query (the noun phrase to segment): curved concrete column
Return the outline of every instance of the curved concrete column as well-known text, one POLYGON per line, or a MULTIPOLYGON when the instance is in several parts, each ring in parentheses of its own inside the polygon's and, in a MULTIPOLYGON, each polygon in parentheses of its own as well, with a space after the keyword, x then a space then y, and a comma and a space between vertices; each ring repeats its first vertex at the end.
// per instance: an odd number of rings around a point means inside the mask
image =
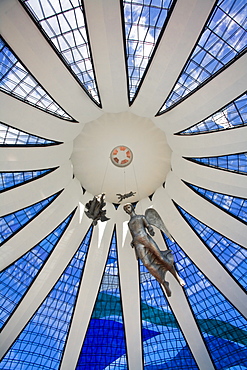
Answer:
POLYGON ((12 147, 0 147, 0 172, 9 171, 30 171, 40 169, 46 169, 53 168, 59 166, 68 161, 71 155, 73 148, 73 142, 67 142, 69 143, 58 144, 60 145, 29 147, 28 146, 22 147, 18 146, 12 147))
MULTIPOLYGON (((219 290, 245 317, 247 313, 247 299, 244 291, 232 278, 229 273, 202 242, 183 218, 178 211, 172 201, 173 196, 178 190, 180 193, 180 197, 175 198, 179 205, 187 211, 208 225, 205 221, 200 218, 198 214, 200 213, 204 215, 208 212, 206 207, 199 202, 195 197, 189 197, 188 192, 181 193, 181 188, 180 191, 176 180, 172 179, 170 183, 169 189, 160 188, 154 196, 153 201, 154 207, 160 214, 168 229, 176 241, 182 248, 188 256, 205 275, 219 290), (196 208, 197 213, 193 212, 196 208)), ((214 229, 216 229, 216 220, 217 214, 211 211, 209 216, 207 217, 213 219, 214 225, 214 229)), ((247 234, 245 229, 245 232, 242 236, 247 234)), ((197 198, 202 198, 198 196, 197 198)))
MULTIPOLYGON (((70 182, 60 195, 47 207, 43 211, 16 234, 3 244, 0 250, 1 259, 0 260, 1 268, 4 268, 19 258, 44 238, 58 226, 76 207, 80 205, 80 200, 82 191, 77 179, 70 180, 70 182)), ((85 223, 87 223, 87 218, 84 214, 85 223)))
POLYGON ((154 117, 161 107, 169 94, 178 77, 198 38, 203 26, 207 19, 214 4, 212 0, 184 0, 182 1, 177 1, 163 35, 161 39, 141 87, 135 100, 131 107, 131 111, 136 114, 147 117, 154 117), (186 23, 185 20, 185 13, 186 15, 186 23))
POLYGON ((202 135, 181 136, 175 135, 167 135, 167 139, 168 143, 174 152, 184 157, 206 157, 226 155, 240 153, 247 151, 246 146, 247 126, 243 126, 231 130, 231 134, 230 136, 228 130, 215 132, 202 135))
POLYGON ((85 337, 97 297, 102 279, 109 250, 110 242, 114 228, 114 211, 113 206, 109 204, 107 207, 107 216, 111 218, 110 220, 105 223, 99 222, 97 226, 94 229, 84 268, 83 275, 72 322, 69 333, 60 369, 62 370, 66 370, 70 368, 75 369, 78 359, 85 337))
POLYGON ((177 154, 173 153, 171 163, 174 174, 183 180, 187 182, 209 190, 242 198, 247 198, 247 176, 240 174, 236 173, 217 169, 206 166, 201 165, 187 160, 177 154))
POLYGON ((58 142, 65 142, 73 140, 81 131, 83 124, 76 122, 67 121, 46 112, 28 104, 25 104, 20 100, 0 91, 0 121, 15 128, 33 135, 46 139, 58 142))
POLYGON ((85 0, 84 4, 87 21, 88 30, 98 85, 103 108, 104 112, 116 113, 128 110, 128 99, 126 69, 125 60, 123 32, 121 17, 121 6, 120 2, 113 0, 85 0))
POLYGON ((0 22, 0 30, 3 37, 20 59, 42 86, 61 107, 71 116, 76 120, 82 123, 95 119, 101 115, 101 111, 79 84, 65 66, 44 37, 21 5, 17 0, 7 0, 1 1, 0 22))
POLYGON ((191 95, 170 110, 161 115, 154 118, 155 124, 169 134, 178 132, 184 130, 205 119, 233 101, 246 91, 247 79, 247 72, 246 68, 247 60, 247 53, 245 53, 227 68, 223 70, 191 95))
POLYGON ((44 176, 18 186, 0 194, 0 201, 1 207, 0 212, 0 216, 15 212, 17 209, 21 209, 27 207, 48 197, 52 195, 65 188, 70 182, 73 176, 72 166, 70 161, 68 161, 59 167, 55 170, 49 173, 44 176))
POLYGON ((67 266, 69 261, 73 256, 81 242, 90 225, 89 219, 85 216, 86 219, 81 223, 80 216, 80 209, 78 208, 72 220, 52 254, 54 258, 49 258, 20 303, 17 308, 13 313, 11 318, 3 329, 0 338, 2 344, 0 351, 0 357, 2 357, 25 326, 55 284, 67 266), (78 228, 78 222, 82 224, 78 228))

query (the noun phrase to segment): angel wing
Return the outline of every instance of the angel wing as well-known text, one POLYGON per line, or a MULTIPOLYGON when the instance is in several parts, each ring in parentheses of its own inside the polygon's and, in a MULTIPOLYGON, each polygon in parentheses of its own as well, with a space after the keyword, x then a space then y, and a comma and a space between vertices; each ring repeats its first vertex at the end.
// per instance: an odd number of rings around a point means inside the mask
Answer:
POLYGON ((171 235, 167 229, 163 221, 160 216, 156 210, 152 208, 148 208, 145 212, 145 216, 149 224, 150 224, 158 228, 165 233, 167 237, 169 237, 170 240, 174 241, 171 235))

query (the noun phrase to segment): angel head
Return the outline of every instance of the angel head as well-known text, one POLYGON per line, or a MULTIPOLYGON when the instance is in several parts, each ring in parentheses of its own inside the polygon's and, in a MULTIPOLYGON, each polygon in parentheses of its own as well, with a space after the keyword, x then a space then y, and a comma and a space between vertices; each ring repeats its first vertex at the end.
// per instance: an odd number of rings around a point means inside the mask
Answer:
POLYGON ((134 212, 134 208, 132 204, 130 203, 126 203, 123 207, 124 211, 128 214, 130 215, 134 212))

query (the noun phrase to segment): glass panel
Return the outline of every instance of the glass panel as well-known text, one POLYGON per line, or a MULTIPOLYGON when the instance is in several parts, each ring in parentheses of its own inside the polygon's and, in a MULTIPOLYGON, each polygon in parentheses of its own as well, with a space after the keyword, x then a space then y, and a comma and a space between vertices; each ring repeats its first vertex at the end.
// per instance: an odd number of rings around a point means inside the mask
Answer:
POLYGON ((247 222, 247 200, 243 198, 235 197, 228 195, 207 190, 187 183, 188 186, 198 194, 210 201, 214 204, 228 213, 233 215, 241 221, 243 221, 247 222))
POLYGON ((98 105, 100 102, 92 62, 88 38, 86 30, 83 2, 79 0, 68 1, 54 0, 20 0, 25 6, 29 13, 42 30, 48 36, 49 40, 53 45, 63 61, 67 65, 69 69, 81 84, 95 101, 98 105))
POLYGON ((46 369, 57 370, 59 367, 66 341, 74 308, 83 271, 85 258, 91 238, 92 226, 80 246, 54 287, 27 324, 6 354, 0 363, 2 369, 16 369, 19 367, 24 370, 37 369, 43 370, 46 369))
POLYGON ((179 274, 186 282, 184 289, 198 326, 210 355, 217 370, 228 369, 240 369, 246 367, 247 352, 246 348, 247 342, 247 321, 221 293, 198 268, 180 247, 176 242, 172 242, 164 236, 168 246, 173 251, 175 258, 175 264, 179 274))
POLYGON ((241 174, 246 174, 247 172, 247 152, 245 153, 236 154, 221 156, 216 157, 196 158, 184 158, 186 159, 193 162, 203 165, 219 169, 228 170, 226 171, 235 172, 241 174))
POLYGON ((141 299, 142 327, 142 331, 144 358, 144 369, 166 369, 171 370, 178 369, 183 370, 194 369, 198 369, 190 350, 176 319, 171 309, 167 299, 160 285, 154 277, 150 274, 140 260, 141 299))
POLYGON ((46 208, 51 202, 55 200, 60 193, 60 192, 47 198, 28 207, 19 210, 11 214, 6 215, 0 218, 0 246, 5 242, 12 236, 22 227, 32 220, 36 216, 46 208))
POLYGON ((129 82, 129 91, 130 101, 134 98, 150 59, 151 58, 160 33, 164 25, 170 10, 175 0, 152 0, 148 1, 138 0, 135 1, 131 0, 123 0, 124 19, 126 43, 127 63, 129 82))
POLYGON ((15 145, 24 146, 31 145, 33 146, 40 145, 44 146, 49 145, 60 144, 57 142, 53 141, 42 138, 19 130, 15 128, 0 122, 0 146, 7 145, 11 145, 11 146, 15 145))
POLYGON ((171 107, 192 92, 217 72, 221 70, 227 63, 237 56, 246 48, 247 40, 247 25, 246 21, 247 7, 246 0, 218 0, 216 5, 198 41, 190 58, 187 62, 172 91, 159 112, 161 114, 167 109, 171 107), (181 90, 181 85, 184 88, 181 90))
POLYGON ((177 206, 179 210, 193 230, 203 242, 218 259, 222 264, 234 277, 242 286, 245 290, 247 287, 247 273, 246 275, 247 267, 247 250, 236 243, 235 243, 219 233, 207 226, 184 210, 181 207, 177 206))
POLYGON ((103 278, 93 312, 87 331, 77 364, 76 370, 89 369, 127 369, 127 365, 125 339, 125 335, 123 321, 122 307, 120 295, 118 269, 118 265, 116 245, 116 236, 114 231, 111 243, 110 249, 103 276, 103 278))
POLYGON ((35 171, 15 172, 0 172, 0 192, 3 191, 8 190, 15 187, 31 181, 38 178, 43 176, 53 171, 55 169, 48 169, 46 170, 35 171))
POLYGON ((47 112, 68 120, 73 120, 73 118, 68 115, 47 93, 39 84, 35 78, 31 74, 21 63, 11 50, 4 40, 0 36, 0 90, 8 93, 30 104, 47 112))
POLYGON ((23 297, 48 258, 59 241, 67 227, 72 217, 72 213, 67 219, 60 224, 57 228, 32 249, 3 271, 0 274, 0 279, 1 283, 0 288, 0 329, 4 325, 23 297))
POLYGON ((212 115, 205 120, 201 121, 198 123, 183 131, 178 133, 180 135, 191 135, 209 132, 220 131, 236 127, 247 125, 247 94, 245 93, 240 97, 235 100, 234 101, 212 115))

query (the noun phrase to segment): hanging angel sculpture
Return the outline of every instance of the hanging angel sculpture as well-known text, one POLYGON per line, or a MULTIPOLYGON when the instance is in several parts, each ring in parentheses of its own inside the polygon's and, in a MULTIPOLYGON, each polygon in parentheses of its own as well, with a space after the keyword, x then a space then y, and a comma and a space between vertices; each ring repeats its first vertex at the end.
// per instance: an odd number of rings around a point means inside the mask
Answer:
POLYGON ((105 201, 105 194, 103 193, 93 197, 93 200, 90 200, 87 204, 86 202, 85 208, 88 210, 84 212, 89 218, 93 219, 93 225, 96 226, 98 221, 100 220, 102 222, 109 220, 108 216, 107 218, 106 215, 106 210, 103 210, 106 204, 105 201))
POLYGON ((151 236, 155 235, 152 225, 157 227, 162 231, 173 241, 172 237, 166 228, 159 214, 153 209, 147 209, 145 215, 136 215, 132 204, 128 203, 123 206, 126 213, 130 215, 130 220, 128 225, 132 238, 131 246, 135 248, 136 257, 141 259, 142 262, 149 271, 164 287, 168 297, 172 296, 170 291, 169 284, 165 279, 166 272, 169 271, 175 278, 181 286, 185 285, 184 280, 179 277, 174 267, 174 258, 171 250, 161 251, 151 236))

